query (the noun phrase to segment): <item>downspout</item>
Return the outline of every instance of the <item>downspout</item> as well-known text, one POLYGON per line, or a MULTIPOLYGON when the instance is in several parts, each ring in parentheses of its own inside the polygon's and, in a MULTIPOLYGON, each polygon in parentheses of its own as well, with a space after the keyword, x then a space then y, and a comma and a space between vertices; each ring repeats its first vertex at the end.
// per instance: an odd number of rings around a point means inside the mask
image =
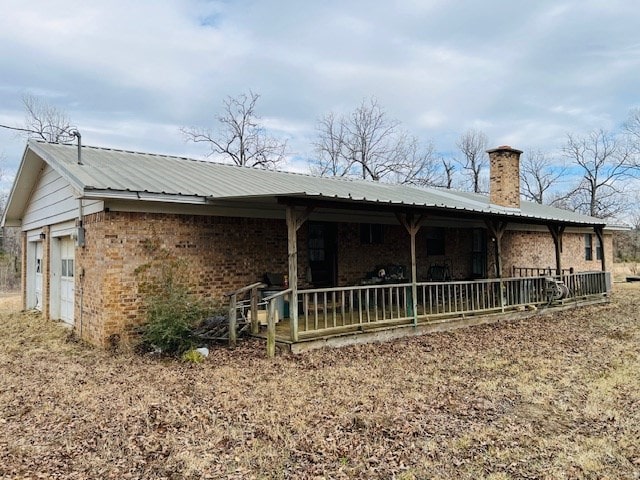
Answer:
MULTIPOLYGON (((83 200, 81 195, 78 200, 78 217, 76 223, 77 230, 76 231, 76 246, 81 247, 85 247, 85 240, 83 222, 83 200)), ((80 279, 80 307, 79 330, 79 335, 82 340, 83 336, 83 307, 84 285, 84 269, 83 267, 79 275, 80 279)), ((77 164, 81 166, 82 164, 82 144, 80 132, 76 129, 70 133, 77 138, 77 164)))

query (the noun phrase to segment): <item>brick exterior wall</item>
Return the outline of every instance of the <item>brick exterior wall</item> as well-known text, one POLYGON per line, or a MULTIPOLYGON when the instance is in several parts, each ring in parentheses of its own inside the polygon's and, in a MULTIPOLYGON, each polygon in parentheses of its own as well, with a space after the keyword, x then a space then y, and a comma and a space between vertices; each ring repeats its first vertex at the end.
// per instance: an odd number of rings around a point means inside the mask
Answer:
MULTIPOLYGON (((76 291, 75 330, 81 337, 96 345, 107 346, 112 335, 121 335, 144 320, 144 305, 141 285, 155 270, 140 274, 143 267, 159 261, 169 263, 179 259, 186 273, 184 281, 190 291, 210 300, 222 301, 225 293, 260 280, 265 272, 287 273, 287 228, 284 220, 115 212, 102 212, 84 217, 86 246, 76 249, 76 291)), ((410 277, 410 236, 401 225, 384 225, 384 242, 379 245, 361 245, 359 224, 336 224, 338 272, 338 285, 356 285, 380 264, 402 264, 410 277)), ((416 236, 418 280, 425 281, 430 264, 448 263, 454 279, 470 279, 472 238, 470 229, 445 228, 445 255, 428 255, 426 228, 422 227, 416 236)), ((513 266, 538 267, 555 266, 555 257, 552 236, 545 232, 524 232, 506 231, 503 240, 503 276, 510 276, 513 266)), ((577 270, 600 270, 600 261, 595 259, 595 234, 594 236, 594 261, 584 261, 584 235, 564 233, 563 268, 573 267, 577 270)), ((308 223, 298 231, 298 256, 299 288, 307 287, 308 247, 308 223)), ((488 241, 488 276, 493 277, 493 243, 488 241)), ((611 235, 606 235, 605 251, 609 262, 612 257, 611 235)), ((46 241, 44 253, 48 264, 49 252, 46 241)))
MULTIPOLYGON (((513 267, 550 267, 555 271, 555 249, 553 240, 550 233, 544 232, 534 232, 508 231, 503 235, 502 244, 503 276, 512 276, 513 267)), ((601 271, 601 260, 596 259, 597 236, 593 235, 593 259, 589 261, 585 259, 585 252, 584 233, 565 233, 563 235, 563 247, 561 255, 562 269, 574 268, 575 272, 586 271, 601 271)), ((613 260, 613 246, 612 235, 606 234, 604 238, 604 246, 605 256, 609 269, 613 260)), ((495 267, 491 269, 493 273, 495 267)))
MULTIPOLYGON (((82 293, 82 312, 76 300, 75 327, 82 337, 95 344, 105 345, 111 335, 118 334, 143 320, 143 302, 140 292, 140 268, 159 258, 164 258, 167 264, 179 258, 182 263, 180 270, 184 273, 185 283, 190 291, 207 299, 222 300, 225 293, 262 279, 264 272, 287 272, 287 239, 285 222, 277 220, 112 212, 103 212, 87 216, 84 220, 86 247, 77 249, 76 261, 79 285, 82 293)), ((299 249, 299 256, 307 252, 299 249)))
MULTIPOLYGON (((364 245, 360 243, 360 224, 339 224, 338 229, 339 240, 338 245, 338 285, 351 285, 358 284, 368 273, 374 271, 379 266, 390 264, 399 264, 405 267, 407 277, 410 278, 411 272, 410 237, 404 226, 384 225, 383 244, 364 245)), ((421 228, 416 235, 416 252, 417 274, 418 281, 426 281, 429 267, 434 264, 441 265, 446 264, 450 267, 452 278, 463 279, 471 278, 471 260, 472 238, 468 229, 445 229, 445 255, 430 255, 427 250, 427 241, 426 228, 421 228)))

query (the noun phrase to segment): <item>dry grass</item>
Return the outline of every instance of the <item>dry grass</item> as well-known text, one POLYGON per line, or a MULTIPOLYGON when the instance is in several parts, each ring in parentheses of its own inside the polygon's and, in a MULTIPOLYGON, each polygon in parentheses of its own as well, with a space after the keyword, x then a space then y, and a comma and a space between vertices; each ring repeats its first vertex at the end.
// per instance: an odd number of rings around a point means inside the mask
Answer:
POLYGON ((635 276, 640 275, 640 262, 617 262, 613 264, 613 275, 614 281, 625 281, 627 276, 635 276))
POLYGON ((17 311, 17 298, 0 299, 0 478, 395 478, 404 480, 430 478, 506 479, 527 478, 640 478, 640 325, 639 321, 640 285, 617 285, 612 304, 399 341, 265 359, 264 344, 248 340, 233 352, 216 348, 204 364, 192 365, 126 353, 110 354, 72 341, 63 327, 17 311))

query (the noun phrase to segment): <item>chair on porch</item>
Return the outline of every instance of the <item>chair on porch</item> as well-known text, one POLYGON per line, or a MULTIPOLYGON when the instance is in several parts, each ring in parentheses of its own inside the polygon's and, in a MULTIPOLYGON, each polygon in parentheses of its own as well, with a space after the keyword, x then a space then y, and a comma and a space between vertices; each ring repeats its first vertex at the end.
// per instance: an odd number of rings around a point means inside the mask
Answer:
POLYGON ((428 270, 427 275, 427 280, 430 282, 447 282, 452 280, 450 269, 448 263, 445 262, 444 264, 431 264, 428 270))

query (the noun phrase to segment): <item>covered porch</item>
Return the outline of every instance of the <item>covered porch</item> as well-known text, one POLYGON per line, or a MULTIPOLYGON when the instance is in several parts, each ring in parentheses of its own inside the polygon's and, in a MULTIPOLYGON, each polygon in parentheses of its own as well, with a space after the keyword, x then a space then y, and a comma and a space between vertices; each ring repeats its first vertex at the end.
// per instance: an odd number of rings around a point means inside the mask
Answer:
MULTIPOLYGON (((233 316, 244 315, 251 320, 251 333, 267 340, 267 355, 274 355, 276 344, 294 353, 323 346, 384 340, 498 320, 506 314, 522 314, 540 309, 607 301, 611 280, 606 270, 602 226, 596 225, 589 227, 599 243, 599 271, 577 271, 563 266, 562 251, 565 228, 574 226, 569 222, 543 221, 464 212, 454 216, 439 210, 347 203, 286 197, 277 200, 284 209, 286 218, 288 262, 287 283, 281 290, 264 297, 258 293, 263 284, 257 283, 232 294, 231 308, 233 316), (310 284, 308 276, 314 246, 310 239, 299 249, 299 231, 307 222, 314 223, 314 219, 327 220, 338 214, 356 221, 367 221, 373 216, 389 223, 391 219, 406 232, 406 255, 395 264, 410 263, 394 278, 364 278, 341 285, 337 282, 324 287, 310 284), (458 254, 469 269, 464 279, 450 273, 446 264, 421 264, 416 251, 426 247, 415 243, 420 228, 434 224, 464 225, 470 237, 479 231, 484 239, 485 249, 478 248, 476 239, 470 238, 468 251, 458 254), (509 225, 534 225, 545 230, 554 251, 555 266, 503 267, 504 234, 509 225), (299 272, 301 262, 308 272, 299 272)), ((376 262, 363 253, 359 261, 372 267, 376 262)), ((340 279, 337 270, 329 278, 340 279)), ((307 225, 308 232, 313 231, 315 225, 307 225)), ((342 268, 338 260, 336 270, 342 268)))
MULTIPOLYGON (((261 329, 258 318, 258 283, 244 290, 244 294, 250 292, 251 330, 254 335, 267 337, 267 354, 274 355, 276 342, 286 345, 293 351, 306 342, 336 344, 338 338, 354 339, 414 335, 435 329, 482 322, 507 313, 580 302, 605 301, 610 288, 610 278, 606 271, 606 253, 603 220, 530 202, 520 202, 519 161, 521 151, 505 145, 487 151, 490 161, 490 192, 488 197, 473 193, 351 181, 312 182, 297 191, 291 184, 268 185, 263 195, 227 198, 229 202, 260 201, 263 209, 268 202, 286 218, 287 258, 286 279, 280 291, 272 292, 263 299, 266 310, 266 328, 261 329), (355 242, 352 230, 335 226, 356 224, 370 227, 361 229, 360 243, 355 242), (391 240, 374 245, 385 229, 395 232, 391 240)), ((238 297, 231 295, 230 317, 235 321, 238 297)))

